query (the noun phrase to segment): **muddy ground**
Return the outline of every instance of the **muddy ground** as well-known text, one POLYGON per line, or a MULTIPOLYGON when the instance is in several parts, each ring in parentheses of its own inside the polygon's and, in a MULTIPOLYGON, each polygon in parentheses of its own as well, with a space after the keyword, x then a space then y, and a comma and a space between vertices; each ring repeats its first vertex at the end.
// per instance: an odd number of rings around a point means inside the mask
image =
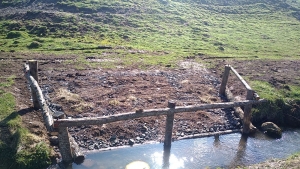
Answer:
MULTIPOLYGON (((168 100, 174 100, 178 106, 220 102, 225 101, 219 96, 218 91, 225 64, 231 64, 243 76, 247 76, 251 79, 266 81, 279 88, 287 84, 299 85, 299 61, 286 60, 282 61, 260 60, 243 61, 229 60, 203 60, 207 63, 212 62, 215 66, 209 69, 191 59, 178 62, 176 68, 156 67, 146 70, 140 70, 135 67, 111 69, 96 68, 81 70, 77 70, 70 64, 64 60, 76 58, 72 56, 62 56, 54 55, 14 53, 0 53, 1 62, 0 71, 0 82, 5 81, 5 77, 16 75, 15 84, 11 91, 15 95, 17 103, 17 110, 22 117, 24 125, 33 133, 48 140, 49 136, 44 126, 40 112, 32 109, 30 92, 23 74, 23 64, 27 60, 21 58, 34 58, 39 60, 39 82, 54 112, 59 113, 60 104, 68 118, 96 117, 135 111, 139 109, 166 108, 168 100)), ((123 145, 144 143, 150 141, 163 141, 166 116, 155 117, 143 118, 107 124, 100 126, 81 126, 69 128, 71 134, 82 148, 91 150, 123 145)), ((216 109, 175 115, 173 135, 174 140, 183 136, 215 131, 241 128, 240 120, 234 116, 232 109, 216 109)), ((245 91, 240 83, 236 83, 234 76, 230 76, 229 81, 231 91, 238 97, 243 99, 245 91)), ((57 150, 55 144, 53 149, 57 150)))

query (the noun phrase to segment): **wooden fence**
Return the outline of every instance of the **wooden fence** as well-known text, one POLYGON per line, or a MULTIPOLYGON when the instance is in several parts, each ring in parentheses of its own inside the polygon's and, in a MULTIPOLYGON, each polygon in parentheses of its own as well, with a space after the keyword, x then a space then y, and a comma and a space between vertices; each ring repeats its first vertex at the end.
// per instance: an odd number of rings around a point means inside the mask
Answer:
MULTIPOLYGON (((54 120, 51 114, 37 82, 38 79, 37 74, 37 61, 29 61, 29 66, 25 64, 25 76, 31 87, 34 107, 39 108, 42 110, 43 115, 46 126, 49 131, 58 131, 59 146, 63 161, 67 162, 71 162, 74 160, 80 161, 84 159, 83 155, 80 151, 77 144, 68 132, 68 127, 86 125, 100 125, 113 122, 145 117, 165 115, 167 116, 166 121, 164 144, 165 148, 171 148, 174 114, 188 112, 195 112, 199 110, 238 107, 244 106, 244 112, 239 108, 240 113, 238 114, 243 121, 243 134, 249 134, 251 125, 250 116, 251 109, 253 104, 258 104, 263 102, 266 100, 260 99, 257 95, 240 75, 236 71, 235 69, 228 65, 226 65, 219 93, 222 95, 226 95, 226 87, 230 71, 230 69, 234 73, 247 89, 246 101, 239 101, 220 103, 205 104, 186 106, 180 106, 176 107, 176 102, 169 100, 167 108, 155 109, 141 110, 134 112, 130 112, 119 114, 102 117, 88 118, 64 119, 60 119, 54 120)), ((229 133, 235 131, 224 131, 224 133, 229 133)), ((209 135, 221 134, 219 133, 213 133, 209 135)), ((206 134, 205 136, 210 136, 206 134)))

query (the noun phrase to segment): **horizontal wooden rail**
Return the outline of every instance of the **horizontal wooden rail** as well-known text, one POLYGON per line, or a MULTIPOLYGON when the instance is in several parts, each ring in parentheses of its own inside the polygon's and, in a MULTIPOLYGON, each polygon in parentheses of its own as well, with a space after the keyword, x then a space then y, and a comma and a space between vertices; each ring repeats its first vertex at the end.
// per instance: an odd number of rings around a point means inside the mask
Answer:
POLYGON ((167 115, 172 112, 172 113, 193 112, 201 110, 223 108, 238 107, 247 105, 258 104, 266 101, 262 99, 259 100, 249 100, 237 102, 214 103, 212 104, 205 104, 189 106, 182 106, 173 108, 151 109, 141 111, 137 112, 131 112, 120 114, 108 116, 99 117, 87 118, 62 119, 57 119, 59 120, 54 121, 54 127, 69 127, 73 126, 90 125, 99 125, 113 122, 132 119, 144 117, 156 116, 163 115, 167 115))
POLYGON ((244 80, 234 68, 230 66, 230 67, 232 71, 242 83, 245 87, 247 90, 252 90, 248 83, 244 80))

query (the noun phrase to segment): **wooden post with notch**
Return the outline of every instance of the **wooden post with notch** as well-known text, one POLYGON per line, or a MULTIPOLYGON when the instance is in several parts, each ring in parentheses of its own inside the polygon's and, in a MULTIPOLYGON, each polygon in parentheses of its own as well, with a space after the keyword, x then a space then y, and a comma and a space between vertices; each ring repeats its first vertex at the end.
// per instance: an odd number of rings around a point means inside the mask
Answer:
MULTIPOLYGON (((175 112, 172 111, 168 112, 166 120, 165 136, 164 143, 164 147, 171 147, 172 137, 173 124, 174 118, 174 113, 175 112)), ((173 109, 175 109, 176 103, 173 101, 169 101, 168 104, 168 108, 173 109)))
MULTIPOLYGON (((28 61, 29 67, 29 71, 31 76, 38 82, 38 62, 35 60, 30 60, 28 61)), ((33 89, 31 89, 32 97, 34 108, 35 109, 37 110, 41 108, 40 107, 37 96, 33 89)))
MULTIPOLYGON (((245 105, 244 110, 243 126, 243 134, 249 134, 250 132, 251 116, 251 114, 252 104, 248 104, 250 105, 245 105)), ((253 100, 254 91, 251 89, 247 89, 247 94, 246 99, 249 100, 253 100)))
POLYGON ((225 70, 222 78, 222 82, 220 87, 219 94, 225 96, 225 92, 227 83, 229 76, 230 71, 231 69, 230 65, 226 65, 225 68, 225 70))

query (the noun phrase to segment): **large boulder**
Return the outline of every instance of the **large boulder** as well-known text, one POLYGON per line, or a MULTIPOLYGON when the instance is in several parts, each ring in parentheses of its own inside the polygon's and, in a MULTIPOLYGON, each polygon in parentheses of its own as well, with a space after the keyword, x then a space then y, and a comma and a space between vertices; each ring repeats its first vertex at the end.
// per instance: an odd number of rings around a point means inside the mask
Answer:
POLYGON ((271 137, 276 138, 281 138, 282 136, 282 132, 280 128, 275 124, 271 122, 266 122, 262 124, 261 127, 264 133, 265 133, 271 137))

